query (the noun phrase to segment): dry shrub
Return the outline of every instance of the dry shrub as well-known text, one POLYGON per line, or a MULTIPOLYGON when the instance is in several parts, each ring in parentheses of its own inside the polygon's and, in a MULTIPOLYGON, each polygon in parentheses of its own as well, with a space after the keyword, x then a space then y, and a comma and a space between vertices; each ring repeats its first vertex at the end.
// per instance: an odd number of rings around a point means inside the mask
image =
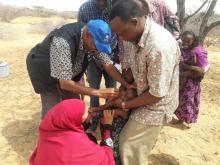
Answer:
POLYGON ((56 16, 58 13, 55 11, 51 9, 47 9, 41 6, 33 6, 32 16, 43 17, 47 17, 56 16))
POLYGON ((19 8, 6 5, 4 5, 0 4, 0 15, 1 21, 5 22, 9 22, 13 19, 17 17, 23 16, 27 16, 31 14, 31 10, 27 8, 19 8))
POLYGON ((44 22, 43 22, 39 24, 32 25, 32 27, 30 31, 30 33, 33 33, 45 35, 47 34, 54 29, 54 28, 59 27, 65 24, 65 21, 61 21, 57 23, 55 23, 52 21, 46 21, 44 22))
POLYGON ((45 7, 39 6, 33 6, 33 8, 32 9, 23 7, 15 7, 7 5, 4 5, 0 3, 0 20, 4 22, 9 22, 15 18, 23 16, 43 17, 59 16, 68 19, 66 18, 72 19, 76 18, 77 12, 58 12, 54 10, 43 8, 45 7))
POLYGON ((205 41, 204 42, 205 46, 208 48, 212 46, 213 47, 219 47, 220 45, 220 37, 206 37, 205 41))

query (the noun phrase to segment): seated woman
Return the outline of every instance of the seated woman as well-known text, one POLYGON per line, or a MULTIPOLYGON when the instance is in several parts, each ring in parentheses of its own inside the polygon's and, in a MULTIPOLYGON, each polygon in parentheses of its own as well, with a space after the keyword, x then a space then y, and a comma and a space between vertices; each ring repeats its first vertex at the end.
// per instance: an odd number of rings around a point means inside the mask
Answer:
POLYGON ((88 111, 84 102, 80 100, 74 99, 66 100, 58 104, 50 110, 41 123, 39 127, 39 138, 37 147, 30 159, 30 165, 47 165, 51 164, 56 165, 113 165, 115 164, 113 156, 112 145, 113 147, 112 141, 110 137, 110 129, 113 119, 114 112, 110 111, 104 111, 103 123, 105 127, 104 136, 102 142, 103 146, 99 146, 89 139, 85 132, 83 128, 82 123, 88 120, 89 116, 88 111))

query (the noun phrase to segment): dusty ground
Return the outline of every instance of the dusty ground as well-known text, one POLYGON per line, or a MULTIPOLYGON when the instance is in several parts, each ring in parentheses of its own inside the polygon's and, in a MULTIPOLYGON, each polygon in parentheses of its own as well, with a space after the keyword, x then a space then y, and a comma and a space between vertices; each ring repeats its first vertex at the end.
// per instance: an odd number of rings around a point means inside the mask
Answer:
MULTIPOLYGON (((32 47, 44 37, 43 32, 40 34, 40 26, 37 25, 42 23, 42 20, 36 19, 30 22, 30 18, 24 18, 12 21, 10 24, 0 22, 0 61, 7 61, 10 65, 10 76, 4 79, 0 79, 0 148, 0 164, 5 165, 23 165, 27 164, 28 159, 35 146, 37 139, 37 129, 40 118, 40 105, 39 96, 34 93, 27 75, 25 60, 27 54, 30 48, 32 47), (36 26, 38 29, 38 34, 34 33, 36 26)), ((155 148, 150 157, 151 165, 220 165, 220 159, 220 94, 220 51, 214 50, 209 50, 209 60, 211 64, 211 69, 205 78, 202 84, 202 88, 201 109, 198 123, 189 130, 179 125, 171 125, 164 127, 155 148)))

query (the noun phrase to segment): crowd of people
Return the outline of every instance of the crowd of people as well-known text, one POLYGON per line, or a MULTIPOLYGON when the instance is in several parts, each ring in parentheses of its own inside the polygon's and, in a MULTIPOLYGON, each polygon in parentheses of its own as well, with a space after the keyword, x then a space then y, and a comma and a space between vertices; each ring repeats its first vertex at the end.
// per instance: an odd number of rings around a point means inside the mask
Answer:
POLYGON ((148 157, 155 144, 163 125, 175 120, 189 128, 198 120, 201 87, 200 83, 209 68, 207 51, 203 46, 201 39, 191 31, 180 33, 180 29, 177 16, 171 12, 169 8, 163 0, 89 0, 80 7, 77 22, 65 25, 50 32, 42 42, 34 47, 27 56, 27 68, 34 90, 41 96, 42 110, 42 119, 39 129, 39 138, 37 146, 30 159, 30 165, 122 165, 144 165, 148 163, 148 157), (80 98, 80 94, 91 96, 89 108, 80 98), (101 142, 99 145, 96 136, 97 127, 101 129, 101 142), (104 77, 106 89, 99 89, 102 77, 104 77), (84 86, 83 74, 87 76, 89 87, 84 86), (106 99, 106 105, 100 105, 99 98, 106 99), (116 82, 120 82, 120 88, 116 89, 116 82))

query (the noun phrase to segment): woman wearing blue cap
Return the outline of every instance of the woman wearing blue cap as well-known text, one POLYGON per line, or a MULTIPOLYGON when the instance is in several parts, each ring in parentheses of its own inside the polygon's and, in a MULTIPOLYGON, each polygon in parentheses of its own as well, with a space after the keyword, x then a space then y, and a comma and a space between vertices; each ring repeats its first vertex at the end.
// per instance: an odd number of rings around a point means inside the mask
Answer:
POLYGON ((118 91, 112 88, 104 89, 96 89, 85 87, 77 83, 81 78, 87 67, 88 63, 92 58, 102 65, 107 72, 116 80, 128 88, 129 84, 123 79, 118 71, 114 66, 113 63, 107 54, 111 53, 111 38, 112 34, 111 29, 107 23, 101 20, 91 20, 86 26, 80 23, 74 23, 68 24, 54 30, 39 44, 32 49, 28 55, 26 60, 28 72, 34 89, 36 93, 40 94, 42 106, 42 119, 50 108, 62 100, 73 98, 79 98, 79 94, 94 96, 105 98, 117 97, 118 91), (92 52, 93 56, 88 56, 92 52))

